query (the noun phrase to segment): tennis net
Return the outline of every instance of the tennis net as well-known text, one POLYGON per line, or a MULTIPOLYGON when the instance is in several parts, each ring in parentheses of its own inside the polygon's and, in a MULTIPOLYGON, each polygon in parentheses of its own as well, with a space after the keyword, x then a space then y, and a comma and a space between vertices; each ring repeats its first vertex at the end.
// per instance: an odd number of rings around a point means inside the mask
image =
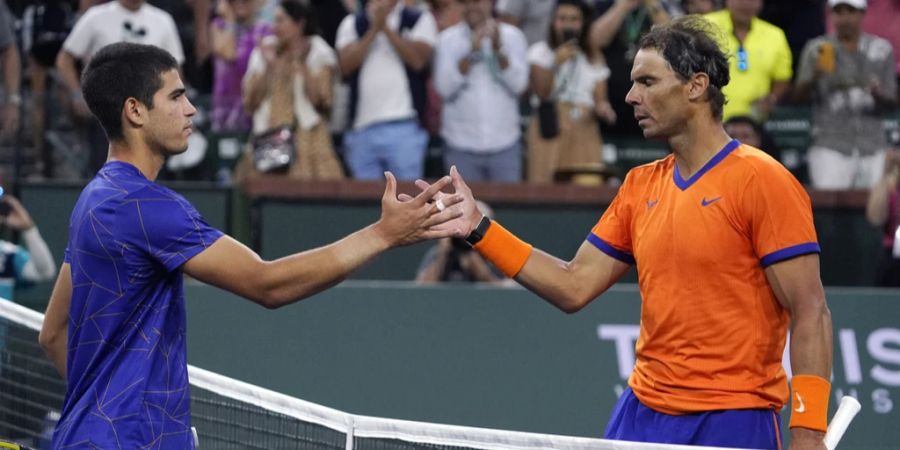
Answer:
MULTIPOLYGON (((528 450, 700 450, 704 447, 645 444, 427 423, 354 415, 292 397, 189 365, 191 389, 192 424, 197 430, 201 449, 414 450, 461 450, 480 449, 503 450, 521 449, 528 450)), ((38 448, 48 448, 53 426, 58 416, 65 390, 65 384, 45 356, 37 341, 43 315, 0 298, 0 439, 38 448)))

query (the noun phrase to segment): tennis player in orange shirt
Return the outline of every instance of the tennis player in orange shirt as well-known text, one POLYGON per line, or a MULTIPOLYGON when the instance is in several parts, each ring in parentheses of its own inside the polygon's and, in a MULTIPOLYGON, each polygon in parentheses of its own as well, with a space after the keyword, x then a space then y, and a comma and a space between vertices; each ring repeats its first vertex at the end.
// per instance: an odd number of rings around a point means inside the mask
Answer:
POLYGON ((727 58, 711 37, 709 25, 700 18, 686 17, 652 30, 641 41, 631 74, 633 85, 626 98, 647 139, 667 140, 674 154, 630 171, 615 198, 570 262, 535 249, 477 211, 470 189, 455 168, 450 169, 455 188, 466 200, 451 208, 461 208, 464 216, 444 226, 458 228, 474 248, 511 277, 563 311, 574 313, 602 294, 633 265, 637 267, 642 300, 641 331, 636 346, 636 364, 628 387, 617 403, 604 436, 611 439, 662 443, 781 449, 780 409, 792 398, 791 449, 822 449, 830 389, 832 325, 819 275, 819 252, 809 197, 801 185, 782 165, 761 151, 729 138, 722 125, 723 88, 729 81, 727 58), (791 390, 781 360, 789 329, 791 333, 791 390))

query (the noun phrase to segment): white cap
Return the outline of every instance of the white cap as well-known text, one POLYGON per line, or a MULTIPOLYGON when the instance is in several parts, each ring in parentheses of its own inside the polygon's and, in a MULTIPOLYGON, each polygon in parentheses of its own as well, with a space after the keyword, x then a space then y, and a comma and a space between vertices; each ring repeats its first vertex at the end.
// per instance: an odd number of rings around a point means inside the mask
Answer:
POLYGON ((834 8, 840 5, 847 5, 859 10, 863 10, 867 9, 867 0, 829 0, 828 2, 829 8, 834 8))

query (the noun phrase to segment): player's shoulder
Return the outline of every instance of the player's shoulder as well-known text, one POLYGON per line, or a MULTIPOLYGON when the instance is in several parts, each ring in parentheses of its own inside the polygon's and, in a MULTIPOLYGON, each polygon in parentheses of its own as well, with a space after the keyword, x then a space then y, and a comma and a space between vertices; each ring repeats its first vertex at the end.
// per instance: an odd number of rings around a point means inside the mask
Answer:
POLYGON ((626 182, 637 183, 641 183, 646 182, 658 175, 672 170, 674 163, 674 154, 670 154, 665 157, 651 162, 636 166, 628 171, 626 175, 626 182))
POLYGON ((746 144, 741 144, 731 153, 736 160, 735 168, 738 173, 734 174, 738 177, 756 179, 779 179, 794 180, 793 175, 778 161, 770 155, 759 149, 746 144))
POLYGON ((722 22, 728 22, 731 18, 730 13, 726 8, 721 10, 715 11, 704 14, 702 17, 709 21, 717 23, 722 22))
POLYGON ((769 22, 759 18, 754 18, 752 22, 751 28, 755 31, 770 38, 779 38, 786 39, 786 36, 783 30, 779 27, 769 22))
POLYGON ((95 5, 90 7, 86 10, 84 12, 78 20, 80 22, 88 22, 100 19, 106 19, 109 15, 114 14, 118 11, 117 6, 117 2, 108 2, 95 5))
POLYGON ((865 54, 872 60, 880 60, 889 59, 888 57, 895 51, 890 42, 886 39, 876 35, 867 33, 862 33, 862 39, 866 41, 866 45, 865 46, 866 50, 865 54))

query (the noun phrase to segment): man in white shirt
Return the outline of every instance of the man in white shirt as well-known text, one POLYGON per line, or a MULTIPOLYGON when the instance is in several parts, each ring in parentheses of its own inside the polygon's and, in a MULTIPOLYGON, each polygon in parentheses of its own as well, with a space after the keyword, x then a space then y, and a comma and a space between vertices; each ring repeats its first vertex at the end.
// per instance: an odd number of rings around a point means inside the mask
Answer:
POLYGON ((524 33, 514 26, 496 21, 491 17, 493 0, 462 0, 464 21, 447 29, 440 34, 436 47, 435 86, 443 101, 441 135, 445 143, 444 159, 447 167, 455 165, 469 180, 482 181, 517 182, 521 180, 522 151, 518 99, 528 86, 527 42, 524 33))
POLYGON ((397 0, 369 0, 364 10, 343 20, 338 30, 336 41, 341 73, 350 88, 350 130, 344 136, 345 160, 355 179, 382 179, 384 171, 391 170, 399 179, 412 180, 423 176, 425 151, 429 137, 419 121, 425 106, 425 78, 437 32, 435 20, 429 12, 407 7, 397 0))
POLYGON ((93 119, 81 95, 80 77, 75 62, 80 61, 86 66, 92 55, 107 45, 120 42, 129 42, 153 45, 169 52, 182 65, 185 57, 174 19, 166 12, 141 0, 115 0, 110 2, 91 7, 79 19, 65 41, 62 50, 57 54, 56 66, 62 79, 72 98, 75 114, 85 120, 92 120, 88 139, 90 148, 88 166, 90 176, 103 165, 106 159, 107 149, 107 142, 104 134, 98 123, 93 119))

